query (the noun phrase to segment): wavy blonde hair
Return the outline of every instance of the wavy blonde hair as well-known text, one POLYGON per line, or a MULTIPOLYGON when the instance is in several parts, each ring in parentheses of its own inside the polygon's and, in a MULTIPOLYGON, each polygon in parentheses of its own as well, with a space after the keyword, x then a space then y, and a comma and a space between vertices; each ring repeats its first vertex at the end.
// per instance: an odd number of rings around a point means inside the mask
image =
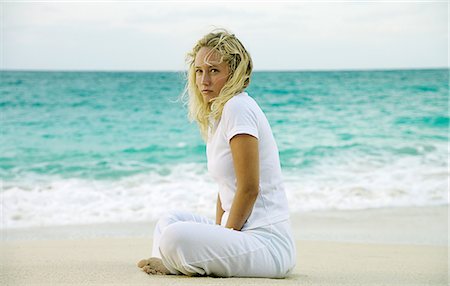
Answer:
POLYGON ((187 55, 186 59, 188 66, 187 77, 187 81, 184 95, 188 97, 187 103, 188 105, 188 116, 191 121, 196 121, 199 127, 203 139, 207 141, 212 127, 210 119, 220 120, 224 106, 229 99, 243 91, 250 84, 250 78, 253 66, 250 55, 243 45, 236 36, 223 29, 215 30, 201 38, 187 55), (206 103, 196 84, 195 61, 196 56, 199 50, 204 47, 212 48, 207 57, 214 52, 218 52, 221 57, 221 62, 224 61, 228 64, 230 72, 228 79, 217 97, 206 103))

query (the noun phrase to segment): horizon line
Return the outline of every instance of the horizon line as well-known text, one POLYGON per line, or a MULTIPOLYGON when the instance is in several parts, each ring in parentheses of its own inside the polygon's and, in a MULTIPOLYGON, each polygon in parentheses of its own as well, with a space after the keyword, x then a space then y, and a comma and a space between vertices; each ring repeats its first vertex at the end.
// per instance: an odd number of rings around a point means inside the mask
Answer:
MULTIPOLYGON (((410 67, 374 68, 353 68, 331 69, 276 69, 270 70, 266 69, 254 70, 251 72, 319 72, 339 72, 362 71, 389 71, 412 70, 441 70, 450 69, 449 65, 445 67, 410 67)), ((185 73, 187 70, 173 70, 169 69, 165 70, 131 70, 109 69, 111 70, 103 69, 47 69, 8 69, 0 68, 0 72, 102 72, 109 73, 107 72, 115 73, 113 72, 122 73, 185 73)))

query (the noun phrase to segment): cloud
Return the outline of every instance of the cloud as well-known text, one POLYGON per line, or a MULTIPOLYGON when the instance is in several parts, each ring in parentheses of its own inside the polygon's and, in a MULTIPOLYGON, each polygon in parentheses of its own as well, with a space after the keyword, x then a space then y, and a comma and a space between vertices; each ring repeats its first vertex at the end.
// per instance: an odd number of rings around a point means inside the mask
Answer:
POLYGON ((100 2, 41 2, 35 3, 25 2, 15 3, 6 1, 3 5, 3 60, 5 68, 157 70, 178 70, 184 68, 184 56, 200 36, 217 26, 228 28, 242 40, 254 57, 255 69, 328 69, 443 66, 447 65, 448 17, 448 3, 415 3, 339 2, 335 3, 313 2, 231 2, 107 2, 100 2))

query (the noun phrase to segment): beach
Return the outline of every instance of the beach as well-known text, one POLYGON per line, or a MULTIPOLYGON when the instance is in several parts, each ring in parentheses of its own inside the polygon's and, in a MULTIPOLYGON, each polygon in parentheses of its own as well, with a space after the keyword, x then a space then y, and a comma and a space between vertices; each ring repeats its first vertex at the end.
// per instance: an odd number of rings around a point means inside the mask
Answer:
POLYGON ((355 1, 236 1, 134 1, 1 1, 0 8, 2 26, 0 37, 0 286, 17 285, 212 285, 302 285, 390 285, 449 285, 449 162, 450 140, 448 36, 449 1, 355 1), (242 245, 221 251, 219 262, 245 257, 245 263, 224 263, 222 267, 235 267, 226 273, 250 273, 271 272, 275 267, 257 268, 275 264, 279 273, 292 265, 291 252, 298 262, 288 276, 282 279, 230 277, 226 278, 173 275, 149 275, 136 265, 151 256, 153 242, 180 255, 177 244, 197 255, 197 247, 206 254, 193 258, 180 257, 183 265, 208 260, 225 237, 212 236, 212 248, 201 242, 202 233, 184 224, 182 235, 160 227, 161 236, 152 235, 158 220, 173 210, 215 219, 220 205, 224 211, 223 220, 230 228, 230 239, 242 239, 242 245), (254 244, 234 234, 239 227, 267 226, 254 244), (270 224, 284 224, 289 213, 296 251, 288 240, 273 238, 278 228, 270 224), (253 260, 251 254, 265 251, 281 258, 265 255, 253 260), (234 135, 248 135, 252 140, 239 139, 229 146, 234 135))
POLYGON ((192 277, 170 275, 166 276, 150 276, 141 271, 136 265, 137 261, 150 256, 153 222, 52 227, 7 229, 2 231, 0 285, 213 285, 448 285, 448 206, 443 206, 428 207, 389 208, 366 210, 310 212, 293 214, 291 218, 297 247, 297 265, 293 272, 286 279, 192 277))

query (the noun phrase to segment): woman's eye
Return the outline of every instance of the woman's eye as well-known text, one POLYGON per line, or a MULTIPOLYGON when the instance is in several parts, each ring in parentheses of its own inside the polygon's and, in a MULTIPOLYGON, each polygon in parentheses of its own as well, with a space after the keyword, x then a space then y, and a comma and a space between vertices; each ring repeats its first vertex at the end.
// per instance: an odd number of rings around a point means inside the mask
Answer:
POLYGON ((195 73, 199 73, 203 72, 199 69, 195 70, 195 73))
POLYGON ((211 72, 216 73, 220 71, 216 69, 212 69, 211 72))

